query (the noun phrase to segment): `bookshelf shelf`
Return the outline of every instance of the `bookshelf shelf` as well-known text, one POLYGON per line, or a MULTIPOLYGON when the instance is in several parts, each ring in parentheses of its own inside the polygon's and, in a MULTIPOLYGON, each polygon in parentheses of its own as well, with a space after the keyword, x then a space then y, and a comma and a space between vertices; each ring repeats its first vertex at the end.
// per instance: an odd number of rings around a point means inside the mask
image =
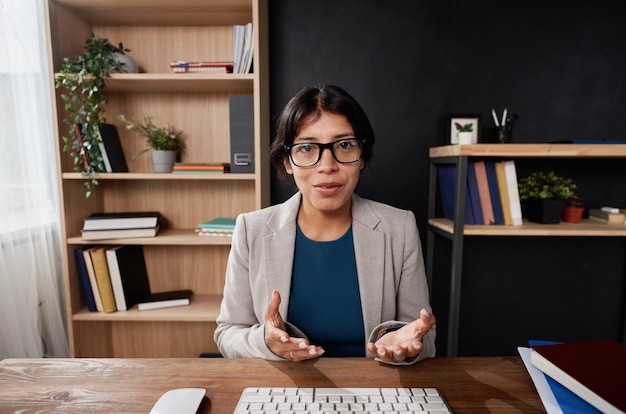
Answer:
MULTIPOLYGON (((217 174, 199 173, 195 174, 155 173, 97 173, 94 177, 98 180, 153 180, 157 181, 172 180, 207 180, 211 181, 214 180, 218 181, 222 180, 229 181, 253 181, 257 178, 255 174, 217 174)), ((62 178, 68 180, 86 180, 80 173, 62 173, 62 178)))
POLYGON ((129 310, 109 313, 99 312, 90 312, 85 307, 72 316, 73 321, 95 321, 148 322, 215 322, 218 315, 222 297, 221 295, 201 294, 199 295, 193 295, 189 305, 177 307, 157 309, 145 311, 140 311, 135 307, 129 310))
POLYGON ((136 238, 114 239, 103 240, 95 242, 82 240, 79 236, 67 238, 67 243, 71 245, 91 245, 95 244, 104 245, 124 245, 128 244, 168 246, 169 245, 194 245, 201 246, 206 245, 231 246, 231 237, 205 236, 199 236, 194 229, 160 229, 156 237, 144 238, 136 238))
MULTIPOLYGON (((613 237, 622 237, 626 236, 626 225, 609 225, 585 219, 580 223, 538 224, 524 220, 524 224, 520 226, 498 225, 465 225, 463 228, 463 235, 468 236, 565 236, 569 237, 584 236, 613 237)), ((428 222, 430 226, 434 227, 450 235, 454 235, 454 221, 443 218, 431 218, 428 222)))
POLYGON ((626 225, 622 224, 609 225, 585 219, 581 223, 537 224, 524 220, 522 225, 465 225, 463 219, 465 212, 465 187, 456 188, 456 197, 460 197, 461 202, 455 199, 454 206, 453 220, 436 217, 436 207, 438 190, 437 173, 437 166, 441 164, 456 164, 456 183, 466 183, 469 159, 498 160, 531 158, 536 159, 617 159, 626 158, 626 145, 622 144, 473 144, 471 145, 450 145, 430 148, 429 153, 430 167, 426 266, 430 285, 432 285, 435 242, 436 236, 451 240, 450 290, 448 296, 447 356, 456 356, 458 351, 460 310, 463 263, 463 246, 465 237, 626 237, 626 225))
POLYGON ((85 177, 75 171, 72 157, 63 150, 63 137, 68 135, 64 102, 58 89, 52 91, 57 114, 55 137, 61 207, 63 270, 71 357, 196 357, 202 353, 216 354, 218 350, 213 338, 224 282, 226 264, 231 244, 231 237, 199 236, 195 231, 197 224, 218 217, 231 217, 270 205, 269 129, 268 0, 153 0, 148 3, 124 0, 47 0, 50 74, 58 74, 64 59, 83 52, 85 40, 93 33, 115 45, 122 43, 139 67, 139 73, 112 74, 107 83, 105 112, 106 122, 116 125, 129 173, 99 173, 94 176, 98 182, 89 198, 85 198, 85 177), (191 289, 193 293, 191 306, 139 312, 135 309, 111 313, 88 312, 74 252, 86 246, 142 245, 152 292, 191 289), (242 174, 186 173, 154 174, 149 153, 133 157, 146 148, 146 139, 136 132, 127 130, 117 116, 141 118, 148 115, 156 125, 170 124, 181 130, 186 149, 181 153, 179 161, 189 163, 222 163, 231 161, 229 98, 234 95, 253 96, 255 172, 242 174), (159 211, 163 217, 157 237, 84 241, 80 236, 84 218, 93 213, 108 213, 130 211, 159 211), (173 73, 169 67, 170 61, 234 61, 234 25, 244 25, 250 22, 253 28, 253 67, 251 73, 173 73))
POLYGON ((626 144, 504 144, 474 144, 470 145, 450 145, 430 148, 429 153, 430 158, 433 159, 444 157, 504 157, 521 158, 525 157, 534 158, 542 157, 547 158, 570 158, 575 157, 580 158, 584 157, 593 158, 621 158, 626 157, 626 144))

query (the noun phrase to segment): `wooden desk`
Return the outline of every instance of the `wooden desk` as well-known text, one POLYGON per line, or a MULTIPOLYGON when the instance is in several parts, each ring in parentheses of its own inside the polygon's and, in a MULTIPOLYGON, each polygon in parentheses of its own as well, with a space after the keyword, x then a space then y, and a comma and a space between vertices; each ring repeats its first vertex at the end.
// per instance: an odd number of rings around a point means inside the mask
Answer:
POLYGON ((430 359, 411 366, 394 367, 363 358, 325 358, 300 363, 284 362, 270 362, 258 359, 7 359, 0 362, 0 412, 105 412, 109 413, 134 412, 148 413, 160 396, 169 389, 188 387, 201 387, 208 391, 198 413, 232 413, 244 387, 292 386, 319 387, 438 387, 455 413, 537 413, 545 412, 532 381, 519 357, 457 357, 430 359))

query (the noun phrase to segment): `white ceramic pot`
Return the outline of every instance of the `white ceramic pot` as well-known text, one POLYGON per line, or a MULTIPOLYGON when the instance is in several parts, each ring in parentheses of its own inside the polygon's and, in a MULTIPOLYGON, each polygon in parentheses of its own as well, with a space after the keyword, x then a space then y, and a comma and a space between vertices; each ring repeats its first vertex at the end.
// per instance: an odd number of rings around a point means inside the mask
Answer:
POLYGON ((152 150, 151 154, 153 167, 153 171, 156 173, 171 173, 173 170, 174 164, 176 161, 177 152, 175 151, 152 150))
POLYGON ((457 133, 458 139, 458 144, 463 145, 472 144, 473 132, 459 132, 457 133))
POLYGON ((114 56, 116 61, 123 63, 124 63, 123 69, 128 73, 137 73, 139 72, 139 68, 137 64, 132 58, 127 55, 119 53, 115 53, 114 56))

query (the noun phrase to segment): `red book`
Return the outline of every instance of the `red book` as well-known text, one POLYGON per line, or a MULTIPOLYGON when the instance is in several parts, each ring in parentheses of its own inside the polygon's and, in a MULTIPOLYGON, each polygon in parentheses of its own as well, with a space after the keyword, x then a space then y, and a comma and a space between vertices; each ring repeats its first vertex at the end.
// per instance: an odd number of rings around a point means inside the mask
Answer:
POLYGON ((626 346, 611 340, 593 340, 550 345, 532 346, 531 361, 534 366, 553 379, 604 413, 617 413, 626 412, 626 346))

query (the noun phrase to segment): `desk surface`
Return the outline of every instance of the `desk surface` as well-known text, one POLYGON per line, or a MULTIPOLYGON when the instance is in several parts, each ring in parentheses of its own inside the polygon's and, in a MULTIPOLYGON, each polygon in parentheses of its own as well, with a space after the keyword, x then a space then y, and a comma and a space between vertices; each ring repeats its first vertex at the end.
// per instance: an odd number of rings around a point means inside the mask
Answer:
POLYGON ((429 359, 414 365, 397 367, 382 364, 366 358, 324 358, 300 363, 267 361, 258 359, 9 359, 0 362, 0 412, 26 411, 49 412, 138 412, 147 413, 163 393, 173 388, 200 387, 208 390, 198 413, 232 413, 244 387, 282 386, 321 387, 438 387, 455 413, 540 413, 545 411, 532 382, 520 358, 516 357, 456 357, 429 359))

